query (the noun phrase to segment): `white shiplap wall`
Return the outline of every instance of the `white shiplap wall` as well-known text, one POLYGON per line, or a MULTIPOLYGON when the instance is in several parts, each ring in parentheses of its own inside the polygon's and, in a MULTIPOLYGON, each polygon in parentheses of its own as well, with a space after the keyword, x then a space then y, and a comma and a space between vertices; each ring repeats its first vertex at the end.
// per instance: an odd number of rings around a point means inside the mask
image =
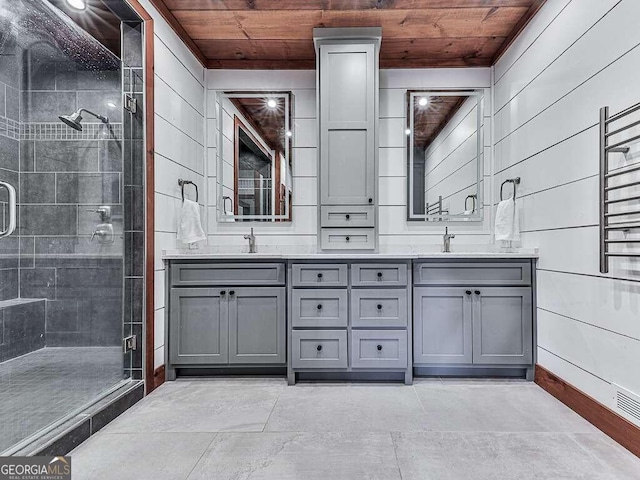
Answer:
MULTIPOLYGON (((598 185, 598 130, 599 108, 608 104, 614 113, 640 101, 640 30, 636 27, 640 14, 640 3, 636 0, 549 0, 495 66, 495 193, 504 179, 520 175, 522 182, 518 189, 521 211, 524 247, 539 247, 538 282, 538 363, 606 405, 613 406, 611 383, 616 383, 640 396, 640 267, 627 260, 613 261, 610 275, 599 274, 598 185)), ((612 160, 624 165, 622 154, 612 154, 612 160)))
MULTIPOLYGON (((242 239, 249 227, 244 223, 217 223, 216 204, 216 177, 215 90, 274 90, 293 91, 295 97, 293 165, 293 222, 287 223, 253 225, 260 247, 293 251, 315 251, 317 244, 317 206, 318 202, 317 181, 317 133, 315 71, 255 71, 209 70, 207 74, 207 168, 208 199, 207 203, 208 239, 211 246, 246 248, 246 240, 242 239)), ((485 88, 484 126, 485 130, 485 175, 488 194, 492 171, 489 128, 490 122, 490 69, 397 69, 380 71, 379 178, 378 183, 380 251, 413 250, 418 251, 428 245, 441 244, 443 227, 406 221, 406 138, 404 134, 406 119, 405 93, 407 89, 470 88, 485 88)), ((454 245, 483 245, 491 242, 491 212, 489 207, 483 224, 459 224, 452 227, 456 234, 454 245)), ((491 206, 490 200, 484 202, 491 206)))
MULTIPOLYGON (((155 107, 155 269, 155 327, 154 364, 156 368, 164 363, 164 330, 165 296, 164 265, 162 259, 162 250, 177 248, 176 236, 181 196, 180 188, 177 183, 179 178, 195 181, 200 192, 200 202, 204 207, 204 170, 205 132, 204 111, 205 107, 204 68, 155 9, 148 0, 139 0, 142 5, 154 19, 155 107)), ((192 187, 187 187, 189 193, 193 194, 192 187)))

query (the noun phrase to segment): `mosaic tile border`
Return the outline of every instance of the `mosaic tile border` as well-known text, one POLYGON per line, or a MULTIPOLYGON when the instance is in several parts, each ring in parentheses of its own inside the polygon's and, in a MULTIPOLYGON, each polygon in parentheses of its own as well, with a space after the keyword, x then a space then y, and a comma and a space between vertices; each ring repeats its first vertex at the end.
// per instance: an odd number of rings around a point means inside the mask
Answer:
POLYGON ((103 123, 82 123, 83 131, 77 131, 59 122, 35 122, 20 124, 20 140, 122 140, 123 136, 123 123, 110 123, 106 125, 103 123))
POLYGON ((4 116, 0 116, 0 136, 2 136, 18 140, 20 139, 20 123, 17 121, 4 116))

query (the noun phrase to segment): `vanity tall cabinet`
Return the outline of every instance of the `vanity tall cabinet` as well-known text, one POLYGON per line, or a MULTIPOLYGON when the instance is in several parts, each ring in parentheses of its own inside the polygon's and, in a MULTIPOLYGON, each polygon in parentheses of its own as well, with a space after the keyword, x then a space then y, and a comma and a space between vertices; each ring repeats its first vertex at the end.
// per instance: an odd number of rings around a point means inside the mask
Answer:
POLYGON ((317 65, 319 127, 319 189, 320 193, 319 212, 320 234, 319 241, 321 250, 375 250, 377 246, 376 184, 377 154, 378 82, 379 68, 378 61, 381 36, 381 28, 323 28, 314 30, 317 65))

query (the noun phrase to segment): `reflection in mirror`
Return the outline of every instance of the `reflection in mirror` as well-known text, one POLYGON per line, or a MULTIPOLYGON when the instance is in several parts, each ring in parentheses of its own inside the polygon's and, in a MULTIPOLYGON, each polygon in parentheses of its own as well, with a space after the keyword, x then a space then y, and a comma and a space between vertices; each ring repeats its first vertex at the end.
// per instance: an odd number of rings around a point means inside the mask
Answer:
POLYGON ((482 183, 482 100, 483 91, 407 91, 409 125, 406 131, 408 142, 408 219, 427 221, 478 221, 482 219, 481 187, 482 183))
POLYGON ((222 222, 251 221, 291 221, 292 169, 291 149, 292 133, 290 124, 292 103, 292 92, 251 93, 247 92, 225 92, 218 94, 218 109, 217 122, 219 146, 217 150, 218 164, 218 219, 222 222))

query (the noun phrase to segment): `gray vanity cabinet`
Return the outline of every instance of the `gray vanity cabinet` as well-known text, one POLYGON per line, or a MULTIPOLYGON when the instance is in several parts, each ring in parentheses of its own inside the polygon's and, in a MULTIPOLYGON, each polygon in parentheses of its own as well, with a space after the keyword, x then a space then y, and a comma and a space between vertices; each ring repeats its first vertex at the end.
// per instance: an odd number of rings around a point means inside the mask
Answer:
POLYGON ((522 364, 526 365, 532 363, 532 303, 531 292, 530 288, 489 287, 474 289, 473 330, 473 364, 502 364, 513 365, 522 364))
POLYGON ((473 362, 472 343, 472 297, 466 294, 468 289, 461 287, 423 287, 414 289, 414 362, 429 364, 469 364, 473 362))
POLYGON ((500 262, 451 262, 427 261, 414 263, 413 313, 414 336, 413 341, 415 366, 455 372, 463 368, 481 368, 495 371, 507 368, 527 369, 527 375, 531 374, 533 366, 534 327, 533 322, 533 266, 529 260, 523 261, 504 260, 500 262))
POLYGON ((237 288, 230 291, 228 307, 229 311, 229 363, 244 364, 284 364, 286 359, 285 332, 286 304, 284 287, 263 288, 237 288))
POLYGON ((228 362, 228 336, 229 328, 228 305, 226 294, 222 294, 222 290, 205 288, 172 288, 170 299, 170 342, 169 346, 171 363, 178 365, 183 364, 224 364, 228 362))
POLYGON ((168 347, 166 370, 168 379, 175 379, 177 369, 261 366, 283 366, 286 362, 286 295, 284 263, 237 262, 233 263, 178 262, 170 264, 168 280, 170 289, 166 335, 168 347))

